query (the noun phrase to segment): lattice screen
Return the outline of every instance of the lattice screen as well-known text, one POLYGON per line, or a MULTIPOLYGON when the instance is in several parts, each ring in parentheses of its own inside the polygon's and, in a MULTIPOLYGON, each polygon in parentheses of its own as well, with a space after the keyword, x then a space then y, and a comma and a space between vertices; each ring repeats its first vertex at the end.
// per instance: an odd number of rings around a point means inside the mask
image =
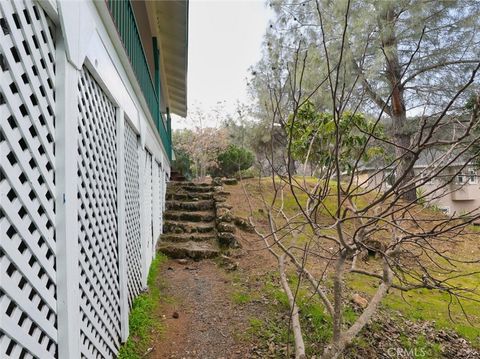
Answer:
POLYGON ((119 349, 120 325, 120 313, 117 223, 117 175, 116 146, 116 119, 114 106, 90 74, 84 68, 78 86, 79 115, 78 122, 78 169, 79 185, 78 189, 79 211, 78 215, 79 227, 79 243, 80 286, 81 348, 82 356, 89 358, 114 358, 119 349))
POLYGON ((153 190, 152 194, 153 206, 152 216, 153 230, 153 249, 155 249, 155 245, 158 238, 160 234, 160 216, 159 218, 160 210, 160 195, 159 197, 160 189, 160 179, 159 166, 156 160, 152 160, 152 186, 153 190))
POLYGON ((149 268, 151 262, 153 251, 153 231, 152 210, 153 204, 152 181, 152 156, 147 150, 145 156, 145 161, 143 199, 144 210, 145 232, 145 239, 146 247, 145 247, 147 259, 147 268, 149 268))
POLYGON ((0 5, 0 358, 55 358, 57 350, 55 253, 56 249, 54 225, 55 221, 55 185, 54 180, 55 164, 54 145, 55 131, 54 108, 55 61, 54 28, 42 10, 30 2, 1 0, 0 5))
POLYGON ((142 253, 140 207, 140 183, 139 160, 138 142, 137 135, 127 121, 125 121, 125 147, 124 151, 125 161, 125 219, 127 258, 127 284, 129 305, 131 309, 133 299, 137 296, 142 289, 142 253))
POLYGON ((160 232, 163 233, 163 213, 165 209, 165 205, 166 187, 166 181, 165 172, 163 166, 161 166, 160 169, 160 182, 161 186, 160 191, 161 204, 160 213, 160 232))
POLYGON ((158 165, 159 173, 158 172, 159 180, 159 190, 157 194, 157 195, 159 199, 159 210, 157 215, 159 219, 159 235, 156 239, 157 243, 161 234, 163 230, 163 204, 164 200, 163 193, 163 171, 162 167, 159 163, 158 165))

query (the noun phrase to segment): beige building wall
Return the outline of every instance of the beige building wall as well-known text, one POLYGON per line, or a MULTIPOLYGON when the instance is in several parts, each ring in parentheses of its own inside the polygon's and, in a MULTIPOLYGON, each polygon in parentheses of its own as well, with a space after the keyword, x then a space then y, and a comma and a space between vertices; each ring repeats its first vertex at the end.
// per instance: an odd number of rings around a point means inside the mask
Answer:
MULTIPOLYGON (((480 206, 480 184, 478 171, 468 173, 468 168, 460 184, 458 176, 451 183, 446 185, 444 189, 438 190, 439 187, 453 176, 459 170, 456 168, 451 168, 446 174, 427 183, 421 187, 421 191, 426 194, 433 192, 432 194, 426 196, 426 201, 430 206, 434 206, 441 210, 448 215, 457 215, 466 214, 470 212, 478 213, 480 206)), ((359 172, 356 177, 356 183, 362 187, 371 189, 376 188, 382 191, 388 190, 389 186, 387 178, 389 176, 382 173, 377 173, 373 170, 359 172)), ((416 174, 420 174, 423 169, 415 169, 416 174)))

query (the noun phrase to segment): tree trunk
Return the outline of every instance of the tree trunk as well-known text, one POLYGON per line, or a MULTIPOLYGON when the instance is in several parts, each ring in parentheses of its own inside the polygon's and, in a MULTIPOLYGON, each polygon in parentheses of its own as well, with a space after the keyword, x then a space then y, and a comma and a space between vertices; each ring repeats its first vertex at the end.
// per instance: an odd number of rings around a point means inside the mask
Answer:
POLYGON ((299 315, 299 309, 295 301, 295 297, 290 289, 285 271, 285 253, 278 258, 279 270, 280 278, 282 286, 287 296, 291 310, 291 322, 292 330, 294 335, 295 347, 295 359, 305 359, 305 344, 304 344, 299 315))
POLYGON ((407 128, 407 116, 404 98, 404 90, 401 84, 402 69, 399 61, 398 52, 398 45, 396 37, 395 26, 396 17, 393 2, 383 2, 384 8, 379 19, 383 49, 384 49, 386 64, 386 75, 391 92, 391 116, 393 127, 393 138, 396 145, 395 154, 399 160, 397 169, 395 175, 395 179, 401 179, 398 185, 398 192, 403 192, 402 196, 405 200, 412 201, 416 200, 416 191, 413 184, 407 184, 414 178, 413 166, 414 156, 406 149, 410 148, 411 140, 411 135, 407 128))
POLYGON ((296 168, 294 159, 290 156, 288 159, 288 174, 289 172, 292 176, 296 174, 296 168))
POLYGON ((343 318, 343 276, 344 266, 346 258, 346 253, 343 249, 340 253, 335 266, 334 281, 334 305, 333 328, 333 345, 337 346, 341 338, 343 318))

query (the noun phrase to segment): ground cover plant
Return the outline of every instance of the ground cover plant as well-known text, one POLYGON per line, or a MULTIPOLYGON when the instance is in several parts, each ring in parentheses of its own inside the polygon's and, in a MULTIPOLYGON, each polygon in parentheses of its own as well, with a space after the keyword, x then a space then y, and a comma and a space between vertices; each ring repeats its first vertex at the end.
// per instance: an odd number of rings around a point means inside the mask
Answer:
POLYGON ((119 354, 119 359, 135 359, 142 358, 148 351, 154 338, 161 335, 163 328, 162 323, 159 319, 158 311, 160 310, 161 302, 161 294, 159 273, 161 265, 166 261, 166 257, 162 254, 158 253, 152 262, 149 272, 147 282, 149 289, 137 297, 133 303, 129 318, 129 337, 127 341, 121 348, 119 354))

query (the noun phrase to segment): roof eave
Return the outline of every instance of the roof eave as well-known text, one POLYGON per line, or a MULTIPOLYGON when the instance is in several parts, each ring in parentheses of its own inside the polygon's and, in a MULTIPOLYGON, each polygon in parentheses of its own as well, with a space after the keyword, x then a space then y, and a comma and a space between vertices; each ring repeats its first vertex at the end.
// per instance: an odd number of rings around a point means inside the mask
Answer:
POLYGON ((188 61, 188 0, 176 0, 174 1, 154 1, 150 2, 151 10, 154 11, 158 36, 158 41, 160 49, 161 74, 163 94, 164 101, 170 112, 185 118, 187 114, 187 83, 188 61))

